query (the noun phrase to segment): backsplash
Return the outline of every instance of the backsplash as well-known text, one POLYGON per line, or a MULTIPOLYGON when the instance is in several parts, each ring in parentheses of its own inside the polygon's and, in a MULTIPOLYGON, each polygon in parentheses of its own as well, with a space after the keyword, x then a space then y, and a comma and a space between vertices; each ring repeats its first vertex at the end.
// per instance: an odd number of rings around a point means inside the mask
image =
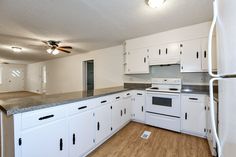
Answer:
POLYGON ((181 73, 180 70, 180 65, 171 65, 169 66, 151 66, 150 69, 150 74, 146 74, 128 75, 124 75, 124 82, 129 83, 149 83, 151 82, 151 78, 157 77, 162 78, 182 78, 183 84, 192 85, 208 85, 208 84, 210 77, 208 74, 209 73, 181 73))

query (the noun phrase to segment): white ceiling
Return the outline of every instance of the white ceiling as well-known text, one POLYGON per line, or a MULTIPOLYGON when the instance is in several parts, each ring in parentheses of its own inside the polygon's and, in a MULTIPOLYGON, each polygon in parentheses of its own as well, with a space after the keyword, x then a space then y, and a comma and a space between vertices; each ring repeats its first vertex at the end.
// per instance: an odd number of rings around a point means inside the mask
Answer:
POLYGON ((46 53, 46 47, 39 40, 61 40, 63 45, 69 45, 73 46, 73 54, 81 53, 93 50, 121 44, 124 40, 159 32, 171 29, 194 24, 209 21, 212 16, 212 8, 211 4, 212 0, 167 0, 165 4, 160 9, 153 9, 144 4, 144 0, 0 0, 0 59, 19 60, 33 62, 46 60, 58 57, 66 56, 68 54, 53 56, 46 53), (8 49, 12 46, 18 46, 23 48, 23 52, 16 54, 8 49))

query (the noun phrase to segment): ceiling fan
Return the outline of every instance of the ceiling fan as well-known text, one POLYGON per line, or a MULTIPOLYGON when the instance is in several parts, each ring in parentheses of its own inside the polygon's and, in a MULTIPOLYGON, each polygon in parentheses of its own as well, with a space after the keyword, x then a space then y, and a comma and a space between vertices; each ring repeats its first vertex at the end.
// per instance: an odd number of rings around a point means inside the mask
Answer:
POLYGON ((58 45, 62 42, 60 41, 49 40, 47 41, 41 41, 44 43, 48 46, 47 52, 50 54, 56 55, 60 53, 60 51, 63 52, 67 53, 71 53, 72 52, 67 49, 72 49, 72 47, 70 46, 60 46, 58 45))

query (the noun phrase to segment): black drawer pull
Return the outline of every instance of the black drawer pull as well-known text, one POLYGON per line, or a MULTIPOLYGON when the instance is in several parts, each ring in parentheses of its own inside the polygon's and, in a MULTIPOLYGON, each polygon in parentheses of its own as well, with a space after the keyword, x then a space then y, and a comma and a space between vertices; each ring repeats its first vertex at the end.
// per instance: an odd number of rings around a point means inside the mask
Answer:
POLYGON ((185 120, 187 120, 187 113, 185 113, 185 120))
POLYGON ((129 93, 126 94, 127 96, 131 94, 129 93))
POLYGON ((61 137, 60 141, 60 145, 59 143, 60 147, 60 151, 64 150, 63 149, 63 141, 61 137))
POLYGON ((40 117, 39 120, 43 120, 48 119, 54 117, 54 115, 46 115, 48 116, 40 117))
POLYGON ((144 111, 144 107, 142 105, 141 109, 142 113, 144 111))
POLYGON ((199 56, 199 52, 196 53, 196 57, 198 60, 199 56))
POLYGON ((79 107, 78 110, 81 110, 87 108, 87 106, 81 106, 83 107, 79 107))
POLYGON ((207 56, 206 49, 204 52, 204 58, 208 57, 207 56))
POLYGON ((19 146, 23 145, 22 144, 22 139, 20 137, 18 141, 19 146))
POLYGON ((73 134, 73 139, 72 140, 74 146, 75 144, 75 134, 73 134))
POLYGON ((198 100, 198 98, 188 98, 191 100, 198 100))
POLYGON ((120 114, 122 118, 123 113, 122 109, 120 113, 120 114))
POLYGON ((168 53, 168 49, 166 47, 166 55, 168 53))
POLYGON ((144 95, 141 93, 137 93, 137 95, 144 95))
POLYGON ((161 55, 161 49, 159 49, 159 55, 161 55))
POLYGON ((116 99, 120 99, 119 95, 118 97, 117 95, 116 99))
POLYGON ((101 123, 97 122, 97 129, 99 132, 100 128, 100 124, 101 123))
POLYGON ((126 116, 126 108, 124 108, 124 113, 126 116))
POLYGON ((102 103, 106 103, 108 101, 105 100, 103 101, 100 102, 102 103))

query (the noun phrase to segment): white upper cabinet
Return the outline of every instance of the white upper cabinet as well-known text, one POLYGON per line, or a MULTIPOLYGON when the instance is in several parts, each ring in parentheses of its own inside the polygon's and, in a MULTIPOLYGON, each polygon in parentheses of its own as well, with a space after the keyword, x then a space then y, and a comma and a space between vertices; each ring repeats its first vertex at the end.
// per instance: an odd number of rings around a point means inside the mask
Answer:
POLYGON ((125 74, 142 74, 149 73, 148 55, 148 53, 149 49, 145 48, 140 48, 142 49, 138 49, 127 51, 125 54, 125 74))
MULTIPOLYGON (((181 72, 207 72, 208 70, 208 39, 206 38, 200 38, 202 39, 197 39, 185 41, 180 44, 181 52, 181 72)), ((217 65, 216 58, 216 44, 215 39, 214 37, 212 48, 213 52, 212 50, 213 57, 212 55, 213 65, 213 70, 216 70, 217 65)))
POLYGON ((158 46, 151 47, 149 51, 149 65, 157 65, 174 64, 178 64, 180 61, 180 50, 179 43, 171 43, 167 44, 158 46))

